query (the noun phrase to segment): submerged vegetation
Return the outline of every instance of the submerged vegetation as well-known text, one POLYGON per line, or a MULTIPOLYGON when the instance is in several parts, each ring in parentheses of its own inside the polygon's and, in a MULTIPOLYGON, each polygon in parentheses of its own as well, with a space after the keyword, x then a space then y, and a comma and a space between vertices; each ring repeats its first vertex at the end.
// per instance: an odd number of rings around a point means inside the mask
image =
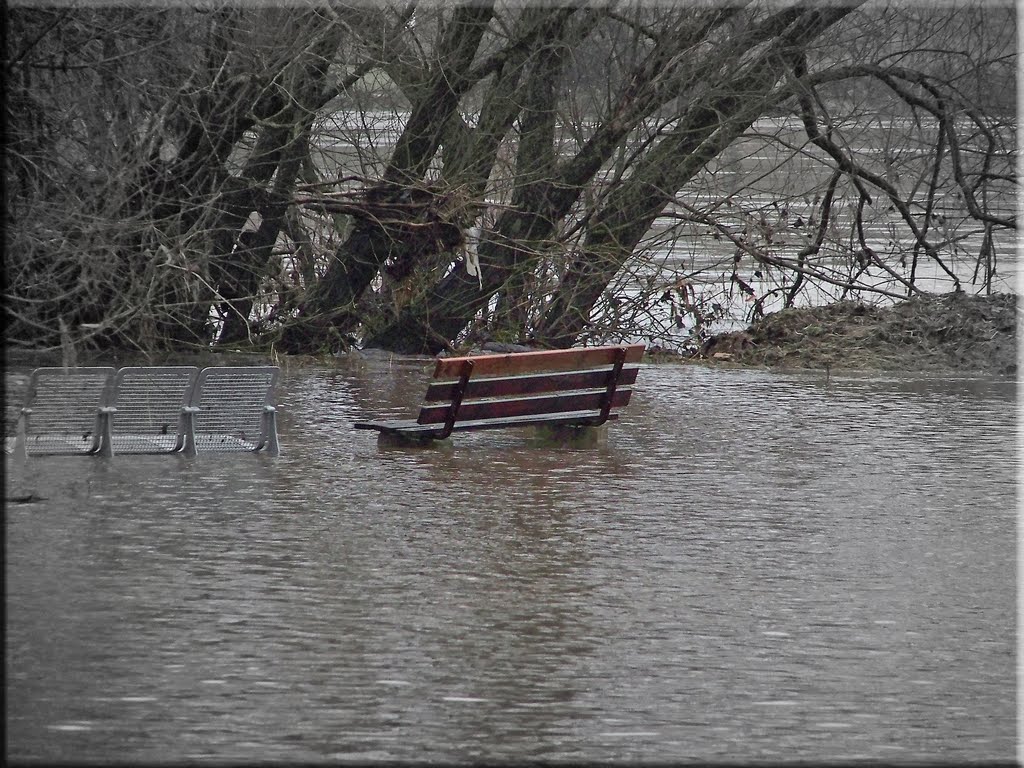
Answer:
POLYGON ((865 306, 956 289, 991 293, 1015 231, 1016 10, 1012 4, 961 2, 936 6, 754 2, 742 5, 345 3, 326 1, 280 6, 208 3, 186 6, 6 5, 5 302, 7 346, 20 349, 161 350, 249 349, 314 354, 367 345, 404 353, 430 353, 487 340, 557 347, 630 338, 675 350, 703 345, 728 319, 844 300, 865 306))

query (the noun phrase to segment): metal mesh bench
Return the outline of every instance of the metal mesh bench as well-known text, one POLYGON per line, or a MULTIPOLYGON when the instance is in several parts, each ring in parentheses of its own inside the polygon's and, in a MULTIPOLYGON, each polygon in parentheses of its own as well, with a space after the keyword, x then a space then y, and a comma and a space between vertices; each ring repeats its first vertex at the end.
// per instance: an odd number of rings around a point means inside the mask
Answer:
POLYGON ((20 413, 17 440, 27 455, 92 454, 101 450, 107 424, 105 408, 114 371, 113 367, 83 367, 79 368, 38 368, 31 374, 25 404, 20 413))
POLYGON ((271 401, 280 369, 273 366, 247 366, 243 367, 213 367, 204 369, 200 374, 193 393, 190 412, 193 422, 195 451, 200 452, 263 451, 273 456, 280 454, 276 423, 276 410, 271 401))
POLYGON ((25 405, 20 412, 14 451, 27 455, 132 453, 137 454, 262 451, 276 457, 280 453, 273 393, 280 369, 272 366, 220 367, 202 369, 190 366, 126 367, 116 372, 113 367, 57 368, 38 368, 31 374, 25 405))
POLYGON ((193 366, 170 366, 166 367, 126 367, 119 370, 115 377, 110 403, 114 410, 110 413, 112 453, 174 453, 185 448, 189 426, 187 409, 191 403, 194 387, 199 375, 199 369, 193 366))

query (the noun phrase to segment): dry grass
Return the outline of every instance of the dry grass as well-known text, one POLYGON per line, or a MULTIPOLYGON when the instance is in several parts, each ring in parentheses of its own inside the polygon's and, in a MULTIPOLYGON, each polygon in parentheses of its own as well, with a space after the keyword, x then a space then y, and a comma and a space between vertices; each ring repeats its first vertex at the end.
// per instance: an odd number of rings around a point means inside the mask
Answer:
POLYGON ((1015 375, 1017 368, 1017 300, 1015 295, 970 296, 962 293, 914 298, 888 308, 871 307, 854 302, 842 302, 823 307, 785 310, 768 316, 745 331, 716 335, 701 349, 700 357, 711 361, 772 367, 951 372, 1004 375, 1015 375))

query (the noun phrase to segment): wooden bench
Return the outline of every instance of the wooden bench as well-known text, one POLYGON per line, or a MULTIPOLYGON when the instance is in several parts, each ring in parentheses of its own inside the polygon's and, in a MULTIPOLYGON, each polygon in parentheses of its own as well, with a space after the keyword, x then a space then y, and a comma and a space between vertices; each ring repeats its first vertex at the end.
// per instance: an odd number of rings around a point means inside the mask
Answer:
POLYGON ((618 410, 628 405, 638 373, 638 365, 645 348, 643 344, 445 358, 438 360, 418 416, 415 420, 364 421, 355 423, 355 429, 376 430, 383 437, 396 438, 398 442, 425 444, 447 438, 455 431, 477 430, 529 426, 597 427, 618 417, 618 410))
POLYGON ((155 454, 239 451, 262 451, 273 456, 280 455, 275 409, 272 400, 279 369, 272 366, 214 367, 201 370, 191 366, 109 368, 39 368, 32 372, 25 404, 20 413, 14 451, 23 455, 92 454, 111 456, 117 453, 155 454))

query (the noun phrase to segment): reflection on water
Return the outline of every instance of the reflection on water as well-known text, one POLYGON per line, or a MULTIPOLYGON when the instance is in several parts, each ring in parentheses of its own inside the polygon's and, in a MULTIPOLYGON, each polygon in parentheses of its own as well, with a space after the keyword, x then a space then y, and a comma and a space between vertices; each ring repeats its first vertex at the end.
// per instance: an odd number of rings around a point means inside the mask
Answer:
POLYGON ((8 462, 8 486, 32 487, 46 501, 7 506, 7 737, 10 758, 53 760, 467 760, 482 759, 675 760, 1012 759, 1014 746, 1015 514, 1014 383, 1001 381, 802 376, 670 366, 644 367, 633 403, 599 450, 537 449, 518 431, 462 434, 445 450, 377 450, 374 435, 350 429, 358 417, 409 414, 423 389, 426 363, 365 359, 286 373, 279 399, 283 456, 255 456, 34 458, 25 466, 8 462))

